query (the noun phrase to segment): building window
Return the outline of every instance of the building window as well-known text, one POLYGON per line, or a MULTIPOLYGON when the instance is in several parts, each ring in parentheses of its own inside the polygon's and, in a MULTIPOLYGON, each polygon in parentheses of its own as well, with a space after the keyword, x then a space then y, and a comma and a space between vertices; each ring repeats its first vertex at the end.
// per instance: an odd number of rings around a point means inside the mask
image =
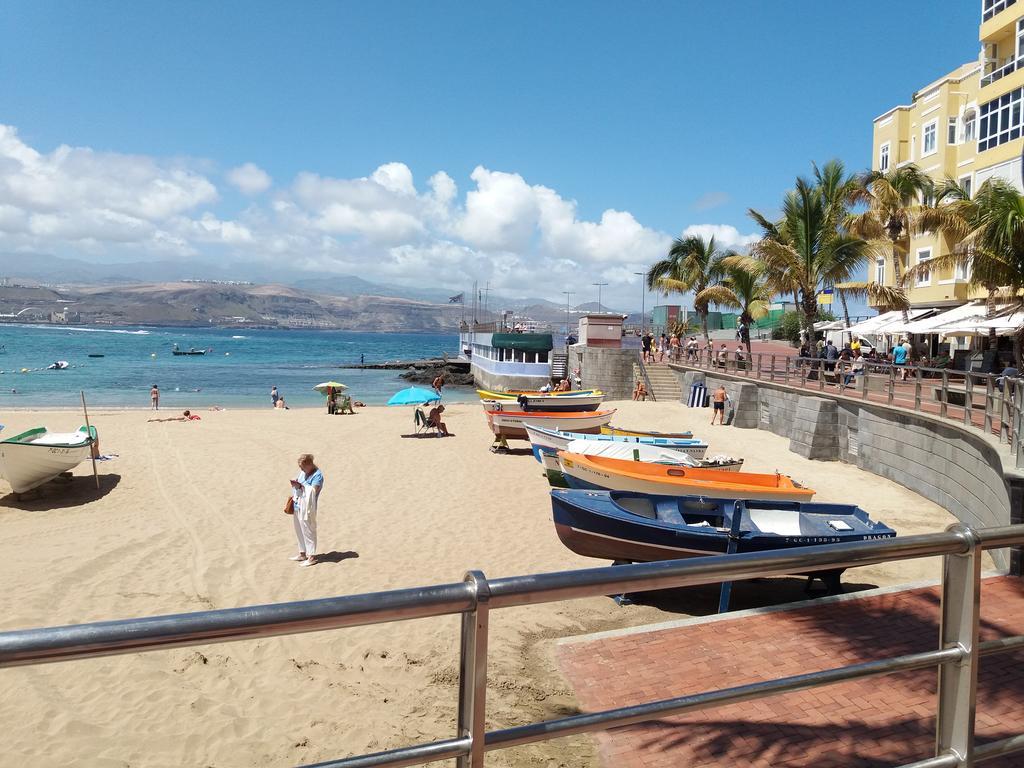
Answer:
POLYGON ((1017 0, 983 0, 983 21, 987 21, 995 15, 1006 8, 1014 4, 1017 0))
POLYGON ((958 263, 954 269, 954 279, 957 281, 966 281, 969 279, 968 274, 969 271, 967 263, 958 263))
MULTIPOLYGON (((926 264, 932 257, 932 248, 924 248, 917 251, 917 265, 926 264)), ((921 287, 930 285, 930 269, 926 269, 919 273, 917 277, 916 286, 921 287)))
POLYGON ((935 152, 937 148, 937 121, 933 121, 923 126, 922 137, 922 157, 929 155, 935 152))
POLYGON ((976 114, 973 109, 965 112, 963 120, 964 122, 964 141, 967 142, 974 141, 976 134, 976 114))
POLYGON ((957 127, 958 121, 956 117, 949 117, 948 122, 947 143, 950 145, 957 145, 957 127))
POLYGON ((875 274, 875 282, 881 286, 885 283, 885 258, 877 258, 875 266, 876 269, 875 274))
POLYGON ((972 177, 970 175, 962 177, 958 182, 969 200, 973 194, 972 185, 972 177))
POLYGON ((983 151, 1020 138, 1022 134, 1022 97, 1024 97, 1024 88, 1018 88, 980 106, 979 151, 983 151))
POLYGON ((890 143, 888 142, 882 144, 879 151, 879 170, 884 173, 888 170, 889 166, 890 143))

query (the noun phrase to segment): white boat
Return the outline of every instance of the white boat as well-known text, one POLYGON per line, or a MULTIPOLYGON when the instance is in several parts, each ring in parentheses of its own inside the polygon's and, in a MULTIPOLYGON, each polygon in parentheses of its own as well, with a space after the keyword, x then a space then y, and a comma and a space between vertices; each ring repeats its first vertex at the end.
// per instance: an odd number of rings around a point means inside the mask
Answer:
POLYGON ((520 412, 566 412, 593 411, 598 409, 604 398, 603 394, 567 395, 544 395, 536 396, 523 394, 514 399, 482 399, 481 403, 485 411, 520 412))
POLYGON ((599 433, 600 429, 610 421, 615 412, 614 410, 579 412, 514 412, 486 411, 489 426, 494 434, 508 438, 528 440, 526 426, 531 425, 560 430, 569 430, 582 433, 599 433))
POLYGON ((673 438, 673 439, 595 434, 585 434, 541 427, 532 424, 527 426, 528 438, 532 444, 534 457, 541 462, 541 454, 568 450, 568 444, 574 440, 583 440, 606 443, 617 443, 632 446, 640 444, 669 449, 687 454, 695 459, 703 459, 708 449, 708 444, 696 438, 673 438))
POLYGON ((23 493, 33 489, 72 469, 88 458, 96 439, 96 431, 93 427, 91 435, 84 426, 74 433, 50 433, 43 426, 25 432, 0 442, 0 473, 8 482, 15 493, 23 493))
MULTIPOLYGON (((722 456, 716 456, 711 459, 695 458, 693 454, 682 450, 675 450, 654 445, 582 439, 570 440, 563 450, 577 454, 591 456, 601 456, 626 460, 669 465, 710 469, 719 469, 730 472, 738 472, 743 464, 743 460, 722 456)), ((550 484, 563 488, 567 484, 562 474, 557 452, 541 451, 540 458, 550 484)), ((702 458, 708 446, 702 444, 700 453, 702 458)))

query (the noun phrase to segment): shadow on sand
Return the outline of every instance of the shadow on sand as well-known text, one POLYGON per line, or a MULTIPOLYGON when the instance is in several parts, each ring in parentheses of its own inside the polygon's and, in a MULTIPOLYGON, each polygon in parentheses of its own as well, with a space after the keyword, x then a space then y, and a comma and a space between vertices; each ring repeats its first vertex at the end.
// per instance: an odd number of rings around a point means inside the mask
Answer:
POLYGON ((321 554, 317 554, 317 560, 324 563, 338 563, 350 559, 355 559, 359 557, 358 552, 352 551, 333 551, 321 554))
POLYGON ((97 489, 92 475, 78 475, 68 479, 57 479, 26 493, 20 494, 10 493, 0 498, 0 507, 5 507, 28 511, 45 511, 75 507, 103 498, 119 484, 122 475, 114 473, 99 474, 99 488, 97 489))

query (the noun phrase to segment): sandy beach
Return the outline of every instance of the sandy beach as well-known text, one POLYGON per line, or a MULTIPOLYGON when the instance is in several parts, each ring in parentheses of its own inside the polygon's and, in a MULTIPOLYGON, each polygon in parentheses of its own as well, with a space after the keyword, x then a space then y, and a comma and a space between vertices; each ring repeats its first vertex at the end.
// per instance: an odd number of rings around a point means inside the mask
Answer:
MULTIPOLYGON (((328 417, 319 409, 201 411, 202 422, 148 423, 149 411, 97 411, 90 414, 100 433, 102 451, 118 457, 100 464, 102 488, 96 492, 88 463, 78 467, 69 486, 49 485, 38 500, 18 502, 0 480, 0 581, 4 586, 0 628, 5 630, 323 597, 459 580, 472 567, 491 577, 602 565, 567 551, 554 534, 543 471, 530 455, 492 455, 489 432, 478 404, 455 404, 444 414, 454 438, 402 438, 414 430, 408 408, 363 408, 354 416, 328 417), (319 514, 319 543, 327 561, 313 568, 296 567, 291 520, 281 512, 299 452, 313 453, 326 478, 319 514)), ((457 688, 457 619, 447 618, 0 671, 0 721, 7 730, 4 764, 39 766, 281 766, 314 762, 454 735, 457 688)), ((492 617, 488 727, 503 727, 575 711, 573 694, 549 660, 553 638, 714 611, 716 591, 710 588, 650 597, 644 605, 621 607, 603 598, 496 612, 492 617)), ((707 425, 711 413, 675 403, 617 403, 616 424, 640 428, 691 429, 717 452, 743 456, 749 471, 781 471, 816 489, 818 501, 855 502, 902 534, 936 531, 955 521, 947 511, 901 487, 848 465, 807 461, 788 451, 788 441, 766 432, 707 425)), ((595 766, 590 740, 581 737, 489 755, 489 766, 595 766)), ((852 590, 938 577, 938 562, 930 560, 859 569, 843 577, 852 590)), ((793 578, 737 585, 733 606, 741 608, 804 598, 802 580, 793 578)), ((76 429, 82 420, 67 412, 8 413, 6 434, 41 424, 56 430, 76 429)))

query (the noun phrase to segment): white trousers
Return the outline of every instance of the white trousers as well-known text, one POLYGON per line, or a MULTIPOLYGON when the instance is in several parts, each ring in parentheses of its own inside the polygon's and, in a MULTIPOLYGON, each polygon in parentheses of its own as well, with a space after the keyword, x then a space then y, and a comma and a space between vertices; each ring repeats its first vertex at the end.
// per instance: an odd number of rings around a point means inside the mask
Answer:
POLYGON ((293 516, 293 521, 299 549, 300 552, 305 552, 307 556, 312 556, 316 554, 317 540, 317 536, 316 515, 315 511, 308 514, 303 514, 300 510, 300 505, 296 504, 296 510, 293 516))

